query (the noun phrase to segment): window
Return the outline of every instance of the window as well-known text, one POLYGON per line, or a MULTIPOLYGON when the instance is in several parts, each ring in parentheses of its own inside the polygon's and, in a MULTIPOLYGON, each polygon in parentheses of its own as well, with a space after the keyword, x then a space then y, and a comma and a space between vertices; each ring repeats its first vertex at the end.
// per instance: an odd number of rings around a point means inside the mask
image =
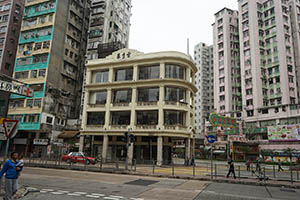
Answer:
POLYGON ((38 55, 34 55, 33 58, 33 63, 44 63, 48 61, 48 54, 40 54, 38 55))
POLYGON ((29 71, 24 71, 20 72, 15 72, 15 79, 27 79, 29 74, 29 71))
POLYGON ((168 87, 165 87, 165 101, 178 102, 184 102, 182 103, 186 102, 186 93, 185 89, 181 88, 171 87, 166 86, 168 87))
POLYGON ((87 125, 104 125, 105 123, 105 112, 88 112, 87 115, 87 125))
POLYGON ((158 113, 157 109, 156 111, 150 111, 146 110, 148 111, 137 111, 136 113, 137 121, 137 125, 157 125, 158 123, 158 113))
POLYGON ((180 125, 185 126, 186 114, 186 113, 182 111, 177 111, 167 110, 165 111, 164 112, 164 125, 180 125))
POLYGON ((39 122, 39 116, 41 115, 37 114, 26 114, 24 117, 24 123, 35 123, 39 122))
POLYGON ((185 67, 180 66, 171 64, 166 64, 165 67, 165 77, 167 78, 184 79, 185 79, 185 67))
POLYGON ((119 69, 115 71, 115 81, 124 81, 133 80, 133 68, 131 67, 132 68, 119 69))
POLYGON ((123 111, 119 112, 111 112, 112 119, 111 124, 114 125, 130 125, 130 121, 131 111, 123 111))
POLYGON ((38 42, 40 43, 36 43, 34 49, 35 50, 40 50, 42 47, 42 42, 38 42))
POLYGON ((32 70, 31 72, 31 76, 29 77, 33 78, 37 78, 37 70, 32 70))
POLYGON ((34 99, 34 103, 33 106, 36 107, 41 107, 41 99, 34 99))
POLYGON ((51 124, 52 124, 53 120, 53 117, 47 116, 46 121, 46 123, 51 124))
POLYGON ((158 79, 160 76, 160 65, 154 65, 152 66, 143 66, 139 67, 139 78, 140 80, 151 79, 158 79))
POLYGON ((38 75, 38 77, 45 77, 46 71, 46 69, 40 69, 38 75))
POLYGON ((91 102, 89 103, 94 104, 98 104, 102 105, 106 104, 107 95, 107 91, 101 91, 97 92, 91 93, 91 102))
POLYGON ((220 88, 220 92, 224 92, 225 90, 225 86, 221 86, 220 88))
POLYGON ((91 30, 89 34, 89 38, 100 37, 103 35, 103 30, 97 29, 95 30, 91 30))
POLYGON ((138 102, 155 102, 159 101, 159 88, 138 88, 138 102))
POLYGON ((24 99, 20 99, 16 100, 10 100, 9 103, 9 107, 12 108, 19 108, 24 107, 24 99))
POLYGON ((132 94, 132 90, 130 89, 124 89, 122 90, 114 90, 113 93, 113 103, 127 103, 131 102, 132 94))
POLYGON ((109 72, 107 69, 106 71, 96 72, 95 77, 95 82, 97 83, 101 83, 108 82, 108 78, 109 72))

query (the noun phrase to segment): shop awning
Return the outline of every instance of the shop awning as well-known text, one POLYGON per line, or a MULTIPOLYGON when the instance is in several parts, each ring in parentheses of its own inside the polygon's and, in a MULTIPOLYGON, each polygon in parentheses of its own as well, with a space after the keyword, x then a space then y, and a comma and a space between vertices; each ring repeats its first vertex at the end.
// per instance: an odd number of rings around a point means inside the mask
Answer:
POLYGON ((58 138, 67 139, 73 138, 77 136, 79 133, 80 135, 80 131, 62 131, 64 132, 59 135, 58 134, 58 138))

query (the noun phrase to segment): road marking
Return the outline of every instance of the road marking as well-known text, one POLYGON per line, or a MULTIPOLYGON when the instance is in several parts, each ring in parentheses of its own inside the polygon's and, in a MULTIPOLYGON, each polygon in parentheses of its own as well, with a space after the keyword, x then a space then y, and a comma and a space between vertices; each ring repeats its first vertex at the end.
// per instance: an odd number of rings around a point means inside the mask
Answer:
POLYGON ((145 200, 142 198, 129 198, 132 200, 145 200))
POLYGON ((43 189, 41 190, 51 192, 55 190, 51 189, 43 189))
POLYGON ((119 198, 107 197, 103 197, 103 199, 114 200, 119 200, 119 198))
POLYGON ((57 192, 65 193, 69 193, 69 191, 58 190, 57 192))
POLYGON ((40 193, 47 193, 48 191, 41 190, 40 193))
POLYGON ((64 194, 65 193, 57 192, 51 192, 51 194, 60 195, 64 194))
POLYGON ((91 198, 100 198, 100 196, 90 195, 86 195, 86 197, 91 198))
POLYGON ((92 193, 92 195, 97 196, 104 197, 106 195, 97 193, 92 193))
POLYGON ((81 194, 69 193, 66 195, 73 196, 81 196, 81 194))
POLYGON ((84 192, 73 192, 76 194, 86 195, 88 193, 84 192))
POLYGON ((110 195, 110 197, 115 198, 121 199, 125 197, 119 196, 110 195))

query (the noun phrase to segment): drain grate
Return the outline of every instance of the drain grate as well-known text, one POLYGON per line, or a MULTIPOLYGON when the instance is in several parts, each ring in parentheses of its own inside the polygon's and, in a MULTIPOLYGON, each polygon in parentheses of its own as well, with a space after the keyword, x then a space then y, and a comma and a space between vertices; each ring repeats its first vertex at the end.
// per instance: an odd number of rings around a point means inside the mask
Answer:
POLYGON ((139 180, 131 181, 124 184, 132 185, 147 186, 160 182, 158 181, 149 180, 141 179, 137 179, 139 180))

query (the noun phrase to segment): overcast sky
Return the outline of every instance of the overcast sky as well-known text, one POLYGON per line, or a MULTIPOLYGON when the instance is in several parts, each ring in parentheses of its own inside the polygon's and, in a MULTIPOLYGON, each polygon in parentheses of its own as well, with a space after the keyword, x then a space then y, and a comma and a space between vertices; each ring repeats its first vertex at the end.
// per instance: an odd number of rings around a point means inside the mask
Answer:
POLYGON ((226 7, 233 9, 237 9, 238 5, 237 0, 132 0, 132 12, 129 48, 136 49, 145 53, 150 52, 172 50, 184 52, 187 52, 187 38, 190 38, 190 55, 193 51, 194 45, 200 42, 204 42, 212 45, 212 29, 211 25, 214 21, 214 14, 223 8, 226 7))

